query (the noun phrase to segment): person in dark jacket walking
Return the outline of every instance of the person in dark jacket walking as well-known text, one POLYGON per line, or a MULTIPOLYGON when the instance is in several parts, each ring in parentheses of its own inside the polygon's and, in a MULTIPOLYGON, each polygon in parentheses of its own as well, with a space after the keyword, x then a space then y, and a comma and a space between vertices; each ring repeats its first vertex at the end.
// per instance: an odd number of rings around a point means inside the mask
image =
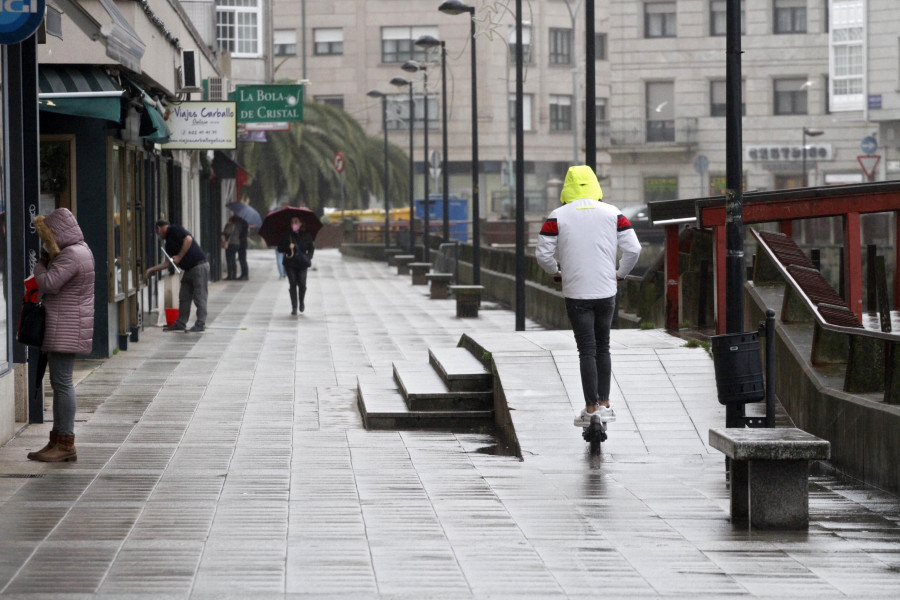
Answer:
POLYGON ((45 217, 36 216, 33 223, 44 247, 41 258, 34 268, 34 276, 46 311, 45 332, 41 352, 47 354, 51 386, 53 390, 53 423, 48 444, 41 450, 27 454, 29 459, 45 462, 77 460, 75 445, 74 425, 77 402, 73 381, 75 355, 91 353, 94 323, 94 300, 95 264, 93 255, 73 214, 67 208, 59 208, 45 217))
POLYGON ((284 255, 283 263, 287 275, 292 309, 291 315, 297 315, 297 311, 304 312, 305 308, 305 301, 307 275, 307 271, 310 266, 314 251, 314 245, 312 236, 303 226, 300 218, 294 217, 291 221, 291 229, 284 234, 278 246, 278 251, 284 255))

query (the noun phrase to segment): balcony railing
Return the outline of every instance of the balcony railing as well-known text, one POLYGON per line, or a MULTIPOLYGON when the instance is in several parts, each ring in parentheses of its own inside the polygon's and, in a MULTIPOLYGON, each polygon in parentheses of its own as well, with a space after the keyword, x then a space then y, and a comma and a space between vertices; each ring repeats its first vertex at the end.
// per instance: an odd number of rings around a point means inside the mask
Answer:
POLYGON ((685 118, 664 121, 650 121, 643 119, 627 119, 623 121, 615 121, 603 122, 603 128, 599 122, 597 128, 598 146, 602 140, 608 140, 607 146, 612 149, 621 148, 627 148, 632 150, 641 148, 656 149, 663 147, 682 147, 695 145, 697 138, 697 118, 685 118))

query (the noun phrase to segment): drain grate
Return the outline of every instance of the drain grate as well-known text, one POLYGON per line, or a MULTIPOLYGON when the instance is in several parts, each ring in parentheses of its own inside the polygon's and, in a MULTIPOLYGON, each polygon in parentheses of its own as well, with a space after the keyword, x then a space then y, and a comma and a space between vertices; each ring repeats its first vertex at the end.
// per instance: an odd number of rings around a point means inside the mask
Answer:
POLYGON ((24 479, 35 478, 43 478, 45 474, 0 474, 0 478, 20 478, 24 479))

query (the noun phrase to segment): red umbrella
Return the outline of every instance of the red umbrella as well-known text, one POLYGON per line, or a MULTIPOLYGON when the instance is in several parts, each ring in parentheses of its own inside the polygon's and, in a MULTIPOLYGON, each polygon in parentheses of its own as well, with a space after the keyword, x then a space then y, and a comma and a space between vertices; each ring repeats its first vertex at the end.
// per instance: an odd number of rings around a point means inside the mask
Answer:
POLYGON ((309 208, 289 207, 278 209, 267 214, 258 230, 259 235, 264 239, 268 246, 277 246, 286 232, 290 231, 291 219, 295 217, 299 218, 304 227, 314 239, 323 225, 316 215, 309 208))

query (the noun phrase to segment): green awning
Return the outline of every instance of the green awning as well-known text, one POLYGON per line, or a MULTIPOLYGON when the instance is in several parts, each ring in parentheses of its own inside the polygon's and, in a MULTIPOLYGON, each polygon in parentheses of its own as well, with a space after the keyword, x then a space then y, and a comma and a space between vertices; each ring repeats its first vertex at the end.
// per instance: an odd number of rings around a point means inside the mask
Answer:
POLYGON ((140 122, 139 135, 149 142, 163 144, 168 142, 170 137, 170 132, 166 123, 161 104, 150 96, 143 88, 130 78, 126 78, 129 84, 141 97, 143 109, 141 113, 140 122))
POLYGON ((120 122, 121 116, 121 97, 124 90, 101 69, 95 67, 75 66, 39 65, 38 81, 39 85, 39 104, 41 110, 77 116, 120 122))

